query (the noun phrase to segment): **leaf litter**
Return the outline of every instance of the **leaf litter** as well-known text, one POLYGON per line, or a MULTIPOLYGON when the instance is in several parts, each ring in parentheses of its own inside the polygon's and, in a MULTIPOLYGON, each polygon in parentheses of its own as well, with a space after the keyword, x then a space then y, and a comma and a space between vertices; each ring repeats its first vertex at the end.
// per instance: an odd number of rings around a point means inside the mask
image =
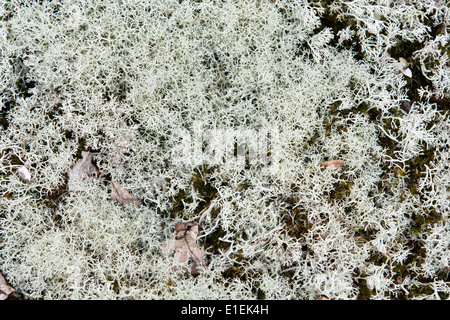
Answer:
POLYGON ((196 240, 200 233, 198 224, 194 222, 179 222, 174 229, 176 234, 175 238, 167 240, 162 246, 163 255, 167 256, 174 252, 175 263, 180 264, 173 266, 172 270, 177 273, 179 277, 182 277, 188 275, 196 276, 200 274, 203 263, 203 258, 205 255, 205 250, 197 245, 196 240), (189 260, 191 260, 190 271, 185 265, 189 260))

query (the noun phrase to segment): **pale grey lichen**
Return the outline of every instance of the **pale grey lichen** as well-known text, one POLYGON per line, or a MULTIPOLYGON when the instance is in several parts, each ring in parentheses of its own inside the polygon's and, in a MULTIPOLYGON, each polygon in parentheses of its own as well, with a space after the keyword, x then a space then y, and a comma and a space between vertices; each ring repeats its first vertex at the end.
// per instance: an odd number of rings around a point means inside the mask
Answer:
POLYGON ((56 299, 208 299, 311 299, 318 296, 333 299, 448 298, 450 291, 448 276, 449 254, 449 148, 450 143, 448 42, 449 9, 445 1, 317 1, 301 0, 253 1, 128 0, 50 1, 0 1, 0 103, 0 270, 18 297, 56 299), (163 255, 161 245, 173 237, 173 226, 190 221, 197 222, 204 233, 194 240, 207 251, 197 277, 177 278, 172 269, 174 257, 163 255), (112 198, 110 182, 118 182, 129 195, 126 201, 141 205, 126 206, 112 198), (388 52, 397 62, 401 57, 409 63, 410 77, 403 76, 385 57, 388 52), (334 172, 319 165, 332 160, 343 160, 342 168, 334 172), (17 170, 24 166, 32 173, 33 183, 23 183, 17 170), (246 158, 246 147, 263 150, 246 158), (88 178, 100 171, 103 179, 88 178))

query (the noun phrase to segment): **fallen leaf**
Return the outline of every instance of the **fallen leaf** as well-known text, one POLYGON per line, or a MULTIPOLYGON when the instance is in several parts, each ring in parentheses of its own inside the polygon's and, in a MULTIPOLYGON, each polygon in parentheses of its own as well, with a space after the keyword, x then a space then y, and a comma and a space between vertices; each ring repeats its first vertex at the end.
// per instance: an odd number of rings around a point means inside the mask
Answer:
POLYGON ((400 71, 400 72, 406 76, 411 78, 412 77, 412 73, 411 69, 407 68, 407 67, 409 64, 402 58, 400 58, 400 60, 399 65, 395 63, 394 62, 394 67, 400 71), (402 60, 407 63, 406 64, 401 61, 402 60), (406 67, 403 66, 406 65, 406 67))
MULTIPOLYGON (((199 234, 199 228, 197 223, 191 222, 185 223, 178 223, 174 230, 176 234, 175 239, 171 239, 162 245, 163 255, 167 256, 173 252, 175 261, 179 264, 184 264, 191 260, 191 267, 190 274, 194 276, 198 275, 200 272, 200 268, 203 264, 203 259, 205 252, 203 248, 198 247, 196 240, 199 234)), ((189 272, 185 267, 175 266, 171 269, 176 272, 177 272, 180 277, 189 272)))
POLYGON ((400 64, 403 69, 406 69, 409 65, 409 64, 404 58, 400 57, 399 60, 400 64))
POLYGON ((15 289, 8 285, 2 274, 0 272, 0 300, 4 300, 8 298, 9 294, 15 292, 15 289))
POLYGON ((331 161, 320 162, 320 165, 324 166, 333 171, 335 171, 339 169, 343 166, 344 161, 342 160, 329 160, 331 161))
POLYGON ((115 182, 111 182, 112 192, 112 196, 111 194, 112 199, 113 199, 124 205, 133 204, 139 207, 141 206, 140 202, 131 194, 126 190, 119 184, 115 182))
POLYGON ((30 183, 34 182, 34 180, 31 175, 31 174, 28 169, 24 166, 22 166, 17 170, 18 172, 20 177, 24 182, 29 184, 30 183))
POLYGON ((321 296, 317 296, 313 299, 316 300, 330 300, 327 296, 323 295, 319 295, 321 296))
POLYGON ((78 160, 72 169, 69 174, 68 191, 74 191, 77 185, 83 178, 92 174, 98 175, 98 171, 96 167, 92 163, 92 158, 97 153, 86 152, 82 152, 82 159, 78 160))
POLYGON ((404 58, 400 57, 398 61, 390 56, 388 53, 386 53, 382 56, 387 60, 392 61, 394 68, 406 76, 411 78, 412 77, 412 73, 411 69, 408 68, 409 64, 404 58))

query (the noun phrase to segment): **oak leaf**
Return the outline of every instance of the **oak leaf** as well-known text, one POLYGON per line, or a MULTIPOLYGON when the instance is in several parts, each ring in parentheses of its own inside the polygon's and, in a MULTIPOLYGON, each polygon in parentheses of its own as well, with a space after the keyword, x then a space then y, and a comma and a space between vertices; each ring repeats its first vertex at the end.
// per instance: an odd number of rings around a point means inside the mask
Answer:
POLYGON ((412 73, 411 69, 408 68, 409 64, 404 58, 400 57, 398 61, 390 56, 388 53, 386 53, 382 56, 387 60, 388 60, 392 62, 395 69, 396 69, 404 75, 411 78, 412 77, 412 73))
MULTIPOLYGON (((199 228, 197 223, 191 222, 182 223, 177 224, 174 230, 176 234, 175 239, 170 239, 162 245, 162 251, 164 256, 168 256, 169 254, 174 253, 174 258, 177 264, 184 264, 191 260, 191 267, 190 274, 194 276, 198 275, 200 272, 200 268, 203 264, 203 259, 205 252, 203 248, 198 247, 196 240, 199 235, 199 228)), ((190 272, 183 266, 175 266, 171 268, 181 277, 190 272)))
POLYGON ((131 194, 119 184, 115 182, 111 182, 112 191, 111 198, 115 200, 124 205, 133 204, 139 207, 141 206, 140 202, 131 194))
POLYGON ((68 191, 75 191, 77 184, 84 178, 93 174, 95 175, 99 174, 97 169, 92 162, 93 156, 97 153, 86 152, 82 152, 82 159, 78 160, 72 169, 69 174, 68 191))

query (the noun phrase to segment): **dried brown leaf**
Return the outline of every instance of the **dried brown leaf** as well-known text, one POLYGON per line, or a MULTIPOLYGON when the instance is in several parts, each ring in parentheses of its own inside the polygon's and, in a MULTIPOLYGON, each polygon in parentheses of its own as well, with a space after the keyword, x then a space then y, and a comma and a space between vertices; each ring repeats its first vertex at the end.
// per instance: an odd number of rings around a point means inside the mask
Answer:
POLYGON ((112 191, 111 198, 115 200, 122 204, 126 205, 133 204, 139 207, 141 206, 140 202, 131 194, 126 190, 119 184, 115 182, 111 182, 112 191))
POLYGON ((8 298, 9 294, 15 292, 15 289, 8 285, 2 274, 0 272, 0 300, 4 300, 8 298))
POLYGON ((324 166, 333 171, 335 171, 339 169, 343 166, 344 160, 329 160, 331 161, 320 162, 320 165, 324 166))
MULTIPOLYGON (((190 274, 194 276, 200 274, 200 268, 203 264, 203 259, 205 252, 203 248, 198 247, 196 240, 199 235, 199 228, 197 223, 189 222, 185 223, 178 223, 174 230, 176 234, 175 239, 170 239, 165 243, 162 246, 163 255, 166 256, 174 252, 174 258, 177 263, 182 264, 192 260, 190 274)), ((180 277, 189 272, 186 268, 177 266, 173 266, 172 270, 177 272, 180 277)))
POLYGON ((92 174, 97 175, 98 171, 96 167, 92 163, 92 158, 97 153, 86 152, 82 152, 82 159, 78 160, 72 169, 69 174, 68 191, 75 191, 77 184, 84 178, 92 174))

